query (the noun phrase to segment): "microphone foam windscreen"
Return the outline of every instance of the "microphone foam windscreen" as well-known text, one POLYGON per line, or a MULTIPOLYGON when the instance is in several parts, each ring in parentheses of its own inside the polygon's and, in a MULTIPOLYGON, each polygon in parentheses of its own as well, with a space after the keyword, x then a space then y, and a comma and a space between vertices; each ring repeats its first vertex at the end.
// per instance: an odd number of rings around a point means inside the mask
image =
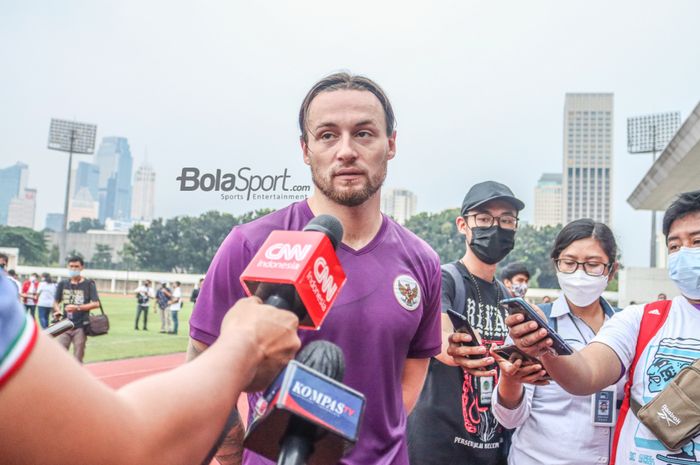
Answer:
POLYGON ((320 340, 309 343, 297 354, 296 360, 304 365, 317 371, 339 382, 343 381, 345 365, 343 352, 337 345, 327 341, 320 340))
POLYGON ((325 215, 320 215, 314 218, 304 227, 303 231, 317 231, 326 234, 329 238, 334 248, 337 248, 338 244, 342 241, 343 233, 343 227, 341 223, 338 219, 331 215, 323 214, 325 215))

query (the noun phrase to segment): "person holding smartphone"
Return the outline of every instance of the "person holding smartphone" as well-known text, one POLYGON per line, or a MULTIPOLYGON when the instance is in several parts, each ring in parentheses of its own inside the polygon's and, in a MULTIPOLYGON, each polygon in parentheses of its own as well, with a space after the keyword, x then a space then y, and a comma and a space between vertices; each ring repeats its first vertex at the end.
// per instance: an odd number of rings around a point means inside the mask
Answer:
POLYGON ((508 447, 509 432, 499 423, 491 411, 491 399, 499 370, 494 358, 487 351, 492 342, 502 346, 508 333, 504 320, 507 314, 499 301, 511 296, 510 292, 495 277, 497 264, 513 249, 518 222, 518 213, 525 206, 507 186, 493 181, 486 181, 473 186, 465 196, 460 215, 456 219, 458 230, 466 237, 466 252, 460 260, 443 266, 441 303, 443 344, 441 353, 431 359, 427 378, 418 402, 408 421, 409 438, 408 443, 410 460, 412 465, 466 465, 475 464, 492 465, 505 464, 508 447), (465 318, 460 322, 458 317, 453 324, 447 311, 453 311, 465 318), (482 342, 475 345, 469 330, 482 342))
MULTIPOLYGON (((572 396, 557 384, 543 381, 542 376, 546 373, 541 364, 514 365, 503 359, 499 359, 502 374, 492 401, 492 410, 499 422, 509 428, 517 428, 513 436, 508 463, 522 465, 549 463, 587 465, 608 463, 614 428, 616 400, 622 400, 623 382, 601 390, 600 396, 572 396), (543 441, 542 438, 565 437, 567 441, 543 441)), ((582 218, 566 225, 559 233, 555 241, 551 255, 562 293, 552 304, 541 304, 540 308, 548 317, 548 324, 566 342, 575 349, 579 350, 592 340, 603 325, 617 311, 601 295, 617 271, 617 245, 612 231, 605 224, 582 218)))

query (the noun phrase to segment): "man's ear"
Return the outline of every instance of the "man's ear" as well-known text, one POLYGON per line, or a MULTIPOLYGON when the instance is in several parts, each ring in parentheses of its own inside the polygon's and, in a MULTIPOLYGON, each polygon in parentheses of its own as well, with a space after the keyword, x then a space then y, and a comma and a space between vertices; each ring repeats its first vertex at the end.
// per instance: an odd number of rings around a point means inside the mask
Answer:
POLYGON ((387 159, 390 160, 394 158, 396 154, 396 142, 397 132, 394 130, 392 134, 388 139, 389 151, 388 149, 387 159))
POLYGON ((300 145, 302 150, 303 158, 305 164, 310 165, 310 161, 308 145, 304 139, 304 136, 302 135, 299 140, 300 140, 300 145))

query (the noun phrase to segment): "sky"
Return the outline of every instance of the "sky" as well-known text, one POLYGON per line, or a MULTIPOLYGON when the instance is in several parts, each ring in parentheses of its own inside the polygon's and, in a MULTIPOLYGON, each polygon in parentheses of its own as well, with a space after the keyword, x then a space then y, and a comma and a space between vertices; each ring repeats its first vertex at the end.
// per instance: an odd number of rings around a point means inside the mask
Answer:
MULTIPOLYGON (((626 150, 626 117, 656 112, 679 111, 684 120, 700 100, 697 24, 700 2, 694 1, 470 1, 275 1, 261 2, 225 1, 0 1, 0 168, 22 161, 29 165, 29 186, 37 188, 37 227, 43 226, 46 213, 63 211, 68 156, 46 148, 50 118, 63 118, 98 124, 97 141, 106 136, 127 136, 136 167, 146 159, 156 169, 156 216, 170 217, 216 210, 238 214, 257 208, 280 208, 290 201, 223 200, 217 192, 180 192, 177 178, 184 167, 234 173, 246 166, 257 175, 281 175, 286 168, 293 184, 311 185, 308 168, 302 161, 296 122, 299 105, 309 87, 319 78, 342 69, 369 76, 381 84, 392 101, 397 118, 397 157, 391 161, 385 186, 411 189, 418 195, 418 210, 434 212, 458 206, 470 185, 490 178, 507 184, 527 205, 520 217, 532 222, 535 184, 543 172, 561 172, 564 97, 567 92, 614 92, 613 228, 620 244, 625 266, 647 265, 650 212, 633 210, 625 201, 651 165, 651 155, 629 155, 626 150)), ((92 156, 76 156, 74 161, 90 161, 92 156)))

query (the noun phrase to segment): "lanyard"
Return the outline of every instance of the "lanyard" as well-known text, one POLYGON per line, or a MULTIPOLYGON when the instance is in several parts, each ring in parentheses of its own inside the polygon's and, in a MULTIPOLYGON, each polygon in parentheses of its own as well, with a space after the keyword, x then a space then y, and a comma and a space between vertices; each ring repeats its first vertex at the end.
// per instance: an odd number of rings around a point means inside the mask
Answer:
MULTIPOLYGON (((567 314, 569 318, 574 325, 578 332, 581 336, 585 345, 588 345, 588 341, 582 332, 575 320, 572 316, 571 313, 567 314)), ((591 329, 594 333, 595 334, 596 334, 592 329, 591 329)), ((590 325, 589 328, 590 329, 590 325)))

